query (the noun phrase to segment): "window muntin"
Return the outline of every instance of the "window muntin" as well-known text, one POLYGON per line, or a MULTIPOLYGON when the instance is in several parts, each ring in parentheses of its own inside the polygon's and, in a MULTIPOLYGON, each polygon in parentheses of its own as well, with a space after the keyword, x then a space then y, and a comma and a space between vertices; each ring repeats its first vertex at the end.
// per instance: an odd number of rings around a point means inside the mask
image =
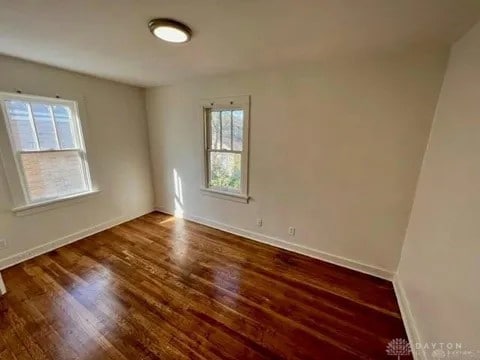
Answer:
POLYGON ((205 125, 205 188, 208 190, 240 196, 247 199, 248 163, 248 133, 249 97, 241 97, 240 101, 231 101, 226 102, 216 101, 212 101, 203 106, 205 125))
POLYGON ((75 102, 58 99, 43 98, 13 94, 2 94, 0 99, 9 137, 10 143, 18 170, 26 204, 31 204, 58 199, 91 191, 91 183, 82 134, 75 102))

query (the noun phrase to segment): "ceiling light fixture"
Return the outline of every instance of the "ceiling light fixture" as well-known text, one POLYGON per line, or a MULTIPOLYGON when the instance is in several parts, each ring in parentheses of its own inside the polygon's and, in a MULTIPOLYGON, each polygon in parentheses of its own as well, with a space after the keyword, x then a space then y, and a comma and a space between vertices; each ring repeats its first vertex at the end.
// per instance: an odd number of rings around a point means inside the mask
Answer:
POLYGON ((165 41, 175 43, 183 43, 187 42, 191 39, 192 33, 190 28, 184 24, 175 20, 163 18, 154 19, 149 22, 148 26, 153 35, 165 41))

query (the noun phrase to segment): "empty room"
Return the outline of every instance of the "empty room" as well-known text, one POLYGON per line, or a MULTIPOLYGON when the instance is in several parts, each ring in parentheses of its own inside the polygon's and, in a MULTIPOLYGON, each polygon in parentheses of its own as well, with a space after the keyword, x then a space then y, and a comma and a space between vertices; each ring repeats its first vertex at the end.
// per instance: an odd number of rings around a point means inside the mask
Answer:
POLYGON ((0 0, 0 360, 273 359, 416 359, 480 359, 480 0, 0 0))

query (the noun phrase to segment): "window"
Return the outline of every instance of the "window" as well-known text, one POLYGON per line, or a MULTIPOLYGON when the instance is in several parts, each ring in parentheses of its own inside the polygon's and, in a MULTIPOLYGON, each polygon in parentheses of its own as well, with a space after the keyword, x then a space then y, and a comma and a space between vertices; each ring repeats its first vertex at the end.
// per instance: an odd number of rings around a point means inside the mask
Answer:
POLYGON ((76 102, 61 99, 1 93, 0 98, 2 111, 8 136, 8 140, 22 191, 23 198, 22 205, 28 205, 53 201, 91 192, 92 188, 84 144, 76 102))
POLYGON ((205 154, 205 191, 233 198, 235 200, 248 201, 248 136, 249 114, 249 96, 204 100, 202 104, 204 122, 205 154))

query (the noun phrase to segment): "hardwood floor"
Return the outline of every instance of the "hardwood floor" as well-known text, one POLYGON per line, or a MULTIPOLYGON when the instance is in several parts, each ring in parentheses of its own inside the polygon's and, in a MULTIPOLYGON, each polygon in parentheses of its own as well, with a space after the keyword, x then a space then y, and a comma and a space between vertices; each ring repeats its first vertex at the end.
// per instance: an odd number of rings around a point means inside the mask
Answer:
POLYGON ((0 299, 3 311, 0 315, 0 359, 282 359, 397 359, 386 354, 386 345, 392 339, 406 337, 391 283, 323 262, 255 242, 217 230, 159 213, 152 213, 2 271, 9 292, 0 299))

